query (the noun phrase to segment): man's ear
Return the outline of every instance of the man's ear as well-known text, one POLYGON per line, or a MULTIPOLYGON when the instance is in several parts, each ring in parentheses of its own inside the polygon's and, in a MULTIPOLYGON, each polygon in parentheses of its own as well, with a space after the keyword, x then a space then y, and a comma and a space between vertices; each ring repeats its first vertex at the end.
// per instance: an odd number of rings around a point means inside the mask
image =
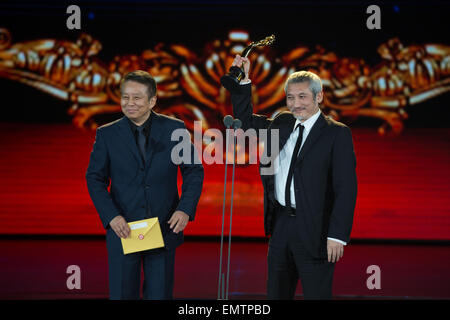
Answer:
POLYGON ((322 103, 323 99, 323 91, 320 91, 316 96, 316 103, 318 104, 322 103))
POLYGON ((157 98, 157 97, 155 94, 151 99, 150 97, 150 103, 152 109, 156 104, 157 98))

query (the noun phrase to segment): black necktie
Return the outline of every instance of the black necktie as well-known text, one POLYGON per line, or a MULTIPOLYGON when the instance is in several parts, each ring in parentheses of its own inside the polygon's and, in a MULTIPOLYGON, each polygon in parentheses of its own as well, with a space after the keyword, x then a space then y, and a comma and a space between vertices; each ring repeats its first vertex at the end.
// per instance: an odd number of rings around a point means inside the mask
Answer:
POLYGON ((143 159, 145 163, 146 153, 146 147, 145 149, 146 143, 146 138, 144 132, 144 126, 139 126, 138 128, 137 126, 138 134, 138 143, 142 158, 144 158, 143 159))
POLYGON ((291 194, 290 189, 292 181, 295 163, 299 152, 302 141, 302 139, 304 128, 305 127, 300 124, 298 124, 296 128, 296 129, 300 127, 299 135, 298 136, 294 150, 292 155, 288 174, 286 183, 285 192, 285 206, 287 207, 291 207, 291 200, 290 198, 291 194))

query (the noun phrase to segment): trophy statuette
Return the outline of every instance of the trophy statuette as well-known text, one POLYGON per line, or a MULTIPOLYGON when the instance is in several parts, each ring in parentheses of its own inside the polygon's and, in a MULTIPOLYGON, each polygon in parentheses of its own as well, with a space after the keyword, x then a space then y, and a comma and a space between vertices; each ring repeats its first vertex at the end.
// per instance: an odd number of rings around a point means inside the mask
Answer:
MULTIPOLYGON (((245 77, 245 74, 243 66, 239 67, 233 66, 229 69, 229 73, 220 78, 221 83, 228 91, 232 92, 236 92, 239 88, 239 84, 241 80, 245 77)), ((251 42, 243 51, 241 55, 243 57, 247 57, 251 51, 255 47, 260 47, 270 45, 275 41, 275 36, 271 35, 259 41, 255 42, 251 42)))

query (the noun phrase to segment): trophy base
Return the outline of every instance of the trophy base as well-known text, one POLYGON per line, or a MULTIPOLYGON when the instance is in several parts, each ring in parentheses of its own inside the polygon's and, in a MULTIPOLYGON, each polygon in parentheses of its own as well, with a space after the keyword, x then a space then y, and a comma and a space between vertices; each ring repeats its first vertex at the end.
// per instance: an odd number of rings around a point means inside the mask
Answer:
POLYGON ((245 75, 243 69, 235 66, 233 66, 229 69, 229 73, 221 77, 221 83, 226 89, 232 93, 238 92, 240 89, 240 80, 244 78, 245 75))

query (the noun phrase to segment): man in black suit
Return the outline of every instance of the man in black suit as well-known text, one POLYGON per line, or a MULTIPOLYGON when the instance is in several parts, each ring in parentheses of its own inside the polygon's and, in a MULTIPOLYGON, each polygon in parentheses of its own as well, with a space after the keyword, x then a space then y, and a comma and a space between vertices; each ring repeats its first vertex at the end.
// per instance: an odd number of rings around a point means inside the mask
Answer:
POLYGON ((236 90, 232 90, 232 103, 235 117, 241 120, 243 129, 267 129, 269 138, 265 147, 266 152, 271 149, 270 137, 275 137, 276 129, 279 137, 279 152, 271 155, 272 162, 267 166, 259 165, 264 189, 264 223, 266 235, 270 235, 268 255, 268 271, 267 290, 269 299, 293 299, 299 277, 301 281, 305 299, 330 299, 332 295, 332 282, 335 263, 343 256, 344 247, 350 238, 357 191, 356 162, 351 132, 348 127, 323 115, 319 107, 323 99, 322 83, 319 77, 313 73, 302 71, 291 74, 285 84, 286 101, 289 112, 282 112, 272 119, 259 115, 253 114, 251 99, 251 81, 248 77, 251 61, 237 55, 232 66, 244 66, 245 76, 236 90), (276 170, 267 170, 269 166, 276 170))
POLYGON ((146 72, 138 70, 125 75, 121 84, 121 107, 125 116, 118 120, 98 128, 86 175, 88 190, 105 229, 108 254, 110 299, 140 299, 140 286, 141 264, 144 270, 144 284, 143 291, 144 299, 171 299, 173 291, 175 248, 183 242, 183 231, 189 221, 194 220, 196 208, 201 193, 204 174, 202 166, 196 157, 196 151, 189 139, 190 156, 182 155, 188 160, 178 164, 172 160, 172 150, 179 143, 172 140, 172 133, 177 130, 188 133, 182 121, 159 114, 152 111, 157 99, 155 80, 146 72), (166 247, 124 255, 120 238, 127 238, 130 232, 128 222, 146 219, 158 216, 166 247), (183 179, 181 199, 178 194, 177 180, 178 167, 183 179))

